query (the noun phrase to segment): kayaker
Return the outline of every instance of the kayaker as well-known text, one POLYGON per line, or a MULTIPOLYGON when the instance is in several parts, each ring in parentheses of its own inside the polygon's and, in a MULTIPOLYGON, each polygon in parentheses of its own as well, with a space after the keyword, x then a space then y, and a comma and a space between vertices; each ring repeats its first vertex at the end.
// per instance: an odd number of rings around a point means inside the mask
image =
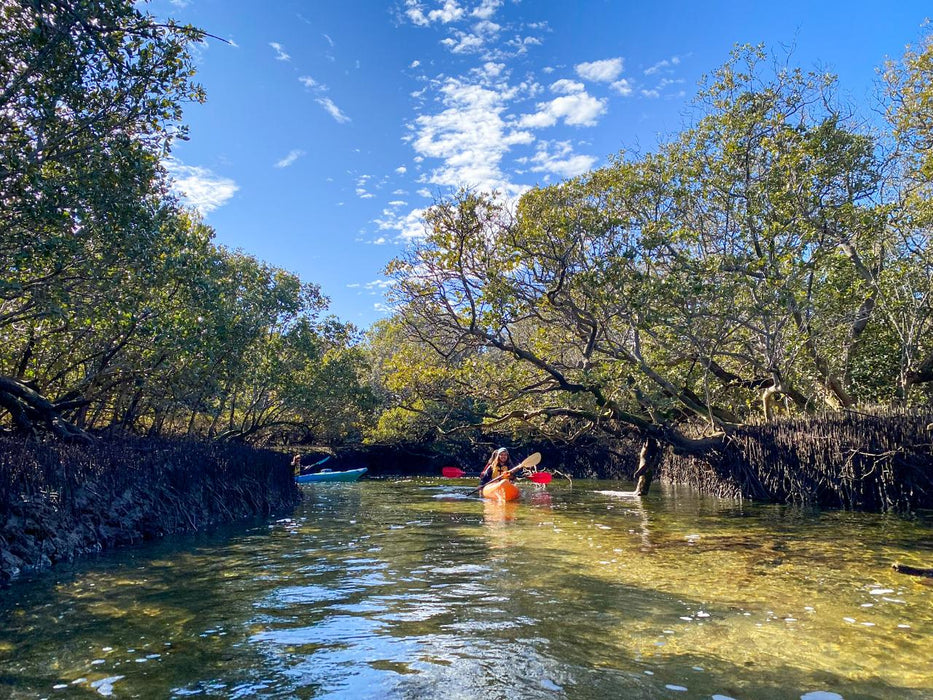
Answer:
POLYGON ((517 465, 511 460, 507 448, 501 447, 494 450, 480 475, 480 486, 484 485, 493 479, 498 477, 504 474, 517 465))

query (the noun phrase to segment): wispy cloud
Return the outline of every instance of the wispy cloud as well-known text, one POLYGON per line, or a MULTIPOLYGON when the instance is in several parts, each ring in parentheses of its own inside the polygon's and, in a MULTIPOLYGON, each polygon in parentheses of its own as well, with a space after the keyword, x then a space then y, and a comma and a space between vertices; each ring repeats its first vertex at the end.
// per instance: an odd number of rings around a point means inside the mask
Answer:
POLYGON ((395 281, 390 279, 379 279, 363 284, 364 288, 371 290, 384 290, 390 288, 395 285, 395 281))
POLYGON ((372 176, 367 174, 363 174, 358 177, 356 183, 355 192, 358 197, 365 199, 374 198, 373 194, 369 192, 367 188, 372 176))
POLYGON ((320 105, 339 123, 345 123, 352 120, 338 108, 330 98, 326 97, 316 99, 316 102, 320 105))
POLYGON ((329 114, 339 123, 346 123, 352 120, 333 102, 332 98, 322 95, 328 91, 328 87, 314 79, 313 77, 305 75, 297 79, 308 89, 319 95, 315 100, 329 114))
POLYGON ((284 49, 282 45, 277 42, 270 42, 269 46, 273 48, 276 53, 276 60, 283 61, 289 61, 291 57, 284 49))
POLYGON ((623 59, 620 57, 596 61, 581 63, 575 66, 576 73, 583 79, 598 82, 611 82, 617 79, 621 75, 623 68, 623 59))
POLYGON ((278 161, 275 165, 276 168, 286 168, 290 166, 302 156, 305 155, 305 151, 296 149, 289 152, 285 157, 278 161))
POLYGON ((674 67, 679 65, 681 61, 680 56, 675 56, 658 62, 644 70, 644 75, 653 75, 663 71, 666 72, 670 72, 674 67))
POLYGON ((204 215, 222 206, 233 197, 239 188, 233 180, 213 173, 210 169, 202 167, 185 165, 172 157, 164 163, 172 182, 172 189, 177 192, 185 204, 194 208, 204 215))

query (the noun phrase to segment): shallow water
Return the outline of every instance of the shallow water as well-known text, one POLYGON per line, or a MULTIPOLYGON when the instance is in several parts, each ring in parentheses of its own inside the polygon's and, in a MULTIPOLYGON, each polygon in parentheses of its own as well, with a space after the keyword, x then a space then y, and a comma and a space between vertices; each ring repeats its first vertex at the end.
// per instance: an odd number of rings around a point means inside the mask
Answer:
POLYGON ((895 573, 891 562, 933 567, 933 521, 930 517, 902 518, 745 504, 702 497, 685 490, 660 488, 643 502, 621 495, 619 482, 554 482, 545 488, 527 485, 520 503, 496 505, 465 498, 469 481, 418 479, 305 486, 306 499, 289 518, 122 550, 26 581, 0 593, 0 697, 463 698, 912 698, 933 698, 933 581, 895 573))

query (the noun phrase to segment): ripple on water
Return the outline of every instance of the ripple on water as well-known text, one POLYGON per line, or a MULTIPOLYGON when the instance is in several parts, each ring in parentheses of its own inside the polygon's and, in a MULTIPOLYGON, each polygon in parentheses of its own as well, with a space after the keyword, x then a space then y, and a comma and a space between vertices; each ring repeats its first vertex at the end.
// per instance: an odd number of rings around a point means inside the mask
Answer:
POLYGON ((321 602, 341 600, 347 598, 348 592, 338 588, 329 587, 322 585, 310 584, 276 589, 263 599, 254 603, 254 607, 261 608, 271 608, 278 609, 297 605, 316 604, 321 602))

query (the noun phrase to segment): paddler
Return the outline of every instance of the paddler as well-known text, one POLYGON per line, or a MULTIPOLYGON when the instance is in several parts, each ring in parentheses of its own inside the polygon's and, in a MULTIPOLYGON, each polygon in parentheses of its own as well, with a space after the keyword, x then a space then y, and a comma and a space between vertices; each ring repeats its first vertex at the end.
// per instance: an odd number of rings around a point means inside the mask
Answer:
MULTIPOLYGON (((480 475, 480 487, 484 486, 488 482, 506 473, 517 465, 513 463, 506 448, 501 447, 494 450, 480 475)), ((510 479, 511 475, 505 478, 510 479)))

